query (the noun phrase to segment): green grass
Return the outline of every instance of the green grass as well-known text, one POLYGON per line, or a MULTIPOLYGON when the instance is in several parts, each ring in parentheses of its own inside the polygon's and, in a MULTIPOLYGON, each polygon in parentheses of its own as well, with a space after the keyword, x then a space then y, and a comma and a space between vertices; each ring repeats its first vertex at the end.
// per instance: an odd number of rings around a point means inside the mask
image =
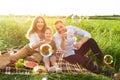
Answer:
MULTIPOLYGON (((81 21, 77 19, 73 20, 69 18, 61 18, 65 21, 66 25, 73 25, 83 29, 91 33, 91 36, 95 39, 103 53, 106 55, 107 54, 109 54, 113 56, 114 62, 110 65, 114 67, 116 67, 115 68, 117 72, 120 71, 120 45, 119 43, 120 39, 119 34, 120 36, 120 28, 119 23, 120 25, 120 20, 88 20, 81 20, 81 21)), ((33 16, 29 16, 23 17, 25 16, 16 17, 13 15, 9 15, 11 16, 0 16, 0 50, 4 50, 8 48, 11 48, 17 46, 23 46, 29 42, 25 37, 25 35, 28 29, 31 25, 33 18, 33 16)), ((55 32, 53 22, 58 18, 56 17, 44 17, 46 21, 48 26, 52 27, 54 32, 55 32)), ((82 38, 78 37, 78 41, 79 40, 82 38)), ((89 52, 90 55, 93 53, 89 52)), ((14 80, 13 77, 12 79, 14 80)), ((4 78, 3 80, 5 80, 4 78)))
POLYGON ((89 74, 73 74, 75 75, 71 74, 54 74, 40 75, 22 75, 18 74, 10 75, 1 74, 0 76, 0 80, 109 80, 111 79, 101 75, 93 76, 93 75, 88 73, 89 74))

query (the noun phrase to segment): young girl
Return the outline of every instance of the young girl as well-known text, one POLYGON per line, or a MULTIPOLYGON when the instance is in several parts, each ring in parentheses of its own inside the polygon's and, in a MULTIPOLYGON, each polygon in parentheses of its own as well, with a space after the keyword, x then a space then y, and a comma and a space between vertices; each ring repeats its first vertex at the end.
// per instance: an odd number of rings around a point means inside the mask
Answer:
MULTIPOLYGON (((56 51, 56 47, 55 43, 52 39, 52 30, 50 28, 46 28, 45 33, 45 39, 42 41, 40 42, 44 44, 43 45, 46 44, 49 44, 52 48, 52 54, 51 55, 46 57, 47 56, 43 56, 43 61, 45 64, 45 66, 49 73, 50 72, 55 72, 56 70, 56 73, 60 73, 63 71, 59 68, 58 67, 58 66, 56 62, 56 53, 55 55, 56 51), (50 67, 50 63, 52 66, 53 67, 50 67)), ((46 51, 48 52, 47 49, 46 47, 46 51)), ((41 49, 40 52, 41 53, 42 53, 41 49)), ((41 46, 42 46, 42 45, 41 45, 41 46)))

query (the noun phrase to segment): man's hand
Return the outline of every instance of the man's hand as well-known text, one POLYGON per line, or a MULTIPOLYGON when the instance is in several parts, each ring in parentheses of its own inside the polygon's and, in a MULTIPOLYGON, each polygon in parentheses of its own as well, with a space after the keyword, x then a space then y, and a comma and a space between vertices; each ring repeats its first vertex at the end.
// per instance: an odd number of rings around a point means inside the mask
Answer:
POLYGON ((62 34, 61 33, 61 38, 62 38, 60 47, 61 47, 62 50, 65 50, 66 49, 65 42, 65 41, 67 37, 67 33, 66 32, 62 34))
POLYGON ((65 40, 67 37, 67 33, 66 32, 61 34, 62 40, 65 40))
POLYGON ((82 45, 81 42, 77 42, 73 44, 75 45, 74 46, 76 50, 80 49, 82 45))
POLYGON ((74 45, 74 46, 76 50, 80 49, 83 44, 90 39, 87 37, 82 38, 78 43, 77 41, 74 45))

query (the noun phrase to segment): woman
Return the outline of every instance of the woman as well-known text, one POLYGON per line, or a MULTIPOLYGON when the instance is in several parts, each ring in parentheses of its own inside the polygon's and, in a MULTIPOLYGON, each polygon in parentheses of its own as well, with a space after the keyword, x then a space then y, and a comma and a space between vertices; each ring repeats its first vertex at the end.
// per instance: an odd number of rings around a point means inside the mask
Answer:
POLYGON ((0 63, 2 63, 4 64, 0 64, 0 68, 4 66, 5 66, 10 63, 11 60, 17 60, 22 58, 26 58, 26 56, 28 60, 28 58, 31 59, 37 59, 35 60, 39 62, 41 59, 40 53, 39 55, 38 52, 39 51, 38 48, 39 48, 41 44, 40 42, 43 38, 44 40, 44 32, 47 26, 45 21, 43 17, 39 16, 38 16, 34 18, 32 25, 29 30, 28 29, 27 35, 26 35, 30 42, 30 43, 25 46, 20 50, 16 53, 12 55, 10 55, 0 56, 0 63), (5 59, 6 63, 3 63, 3 62, 5 59), (29 56, 31 57, 28 57, 29 56))

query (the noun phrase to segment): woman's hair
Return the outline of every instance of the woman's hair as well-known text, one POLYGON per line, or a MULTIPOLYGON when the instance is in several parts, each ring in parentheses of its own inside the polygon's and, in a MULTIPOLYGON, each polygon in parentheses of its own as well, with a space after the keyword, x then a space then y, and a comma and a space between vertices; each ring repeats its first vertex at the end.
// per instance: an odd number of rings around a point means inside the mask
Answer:
POLYGON ((45 21, 43 17, 41 16, 36 16, 33 21, 31 26, 27 32, 26 36, 29 40, 30 35, 35 32, 37 32, 37 26, 36 26, 38 22, 38 19, 42 19, 44 23, 44 26, 42 32, 44 33, 45 30, 47 26, 45 21))

